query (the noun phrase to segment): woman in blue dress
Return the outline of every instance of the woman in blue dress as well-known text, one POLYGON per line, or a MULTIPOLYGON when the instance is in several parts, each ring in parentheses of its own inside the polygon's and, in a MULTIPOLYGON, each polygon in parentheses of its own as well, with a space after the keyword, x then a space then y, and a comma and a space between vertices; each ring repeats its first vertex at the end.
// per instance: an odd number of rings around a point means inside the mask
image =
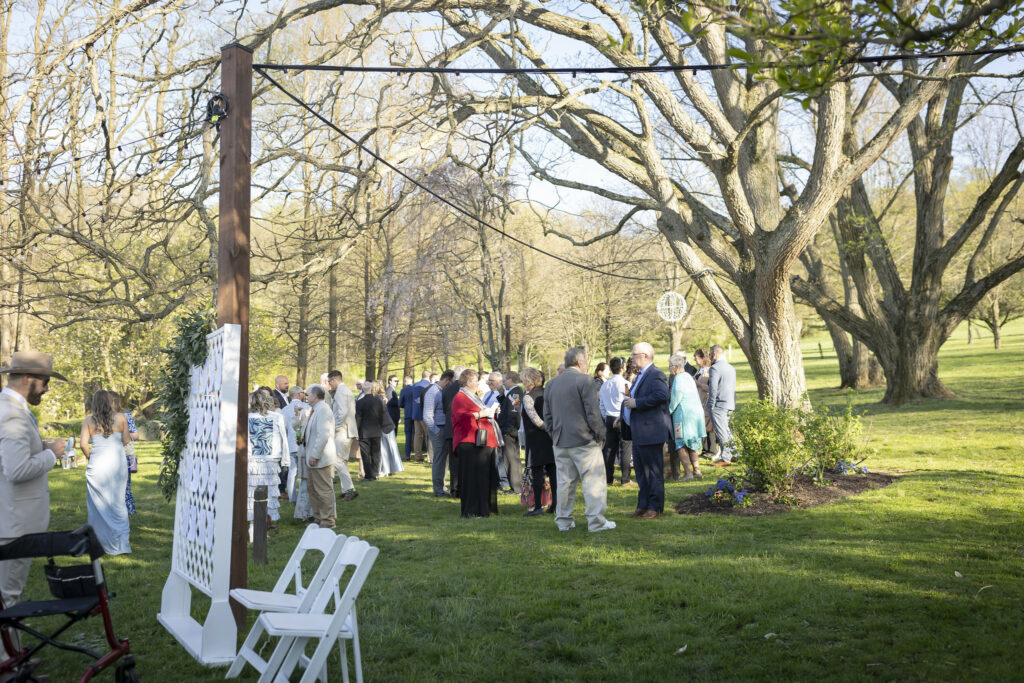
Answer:
POLYGON ((130 553, 129 534, 129 517, 125 502, 128 474, 128 468, 124 447, 130 440, 127 422, 123 414, 119 414, 112 392, 101 390, 95 393, 92 400, 92 413, 83 423, 80 440, 83 453, 88 460, 86 472, 88 522, 93 528, 106 553, 113 555, 130 553))
POLYGON ((685 370, 685 357, 681 355, 674 355, 668 360, 672 384, 669 407, 673 421, 675 453, 673 459, 672 475, 674 479, 679 479, 678 460, 682 461, 684 479, 703 478, 698 463, 703 439, 706 435, 704 420, 704 413, 695 381, 685 370))

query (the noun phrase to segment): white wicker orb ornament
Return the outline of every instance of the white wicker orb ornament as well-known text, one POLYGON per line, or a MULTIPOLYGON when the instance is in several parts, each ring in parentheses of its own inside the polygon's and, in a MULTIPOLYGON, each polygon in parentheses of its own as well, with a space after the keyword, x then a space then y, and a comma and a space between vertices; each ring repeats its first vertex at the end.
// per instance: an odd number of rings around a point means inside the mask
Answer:
POLYGON ((687 305, 684 297, 678 293, 670 290, 664 293, 659 299, 657 303, 657 312, 662 319, 669 322, 677 322, 681 320, 685 317, 687 310, 687 305))

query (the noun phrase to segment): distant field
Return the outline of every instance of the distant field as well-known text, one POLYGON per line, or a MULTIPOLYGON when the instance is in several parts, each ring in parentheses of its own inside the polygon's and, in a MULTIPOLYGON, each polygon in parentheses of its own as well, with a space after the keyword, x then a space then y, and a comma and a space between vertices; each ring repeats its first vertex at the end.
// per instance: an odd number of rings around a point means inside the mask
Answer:
MULTIPOLYGON (((763 518, 684 517, 671 513, 650 523, 626 517, 635 506, 635 490, 610 489, 609 514, 619 528, 596 535, 557 532, 550 517, 524 518, 517 498, 501 497, 501 515, 481 520, 460 520, 457 502, 431 497, 428 466, 412 464, 399 476, 361 486, 358 500, 339 505, 339 530, 379 545, 382 553, 358 603, 367 681, 732 680, 1023 680, 1024 665, 1024 324, 1007 328, 1002 351, 994 351, 988 338, 967 346, 962 330, 942 351, 940 374, 959 397, 949 401, 924 401, 896 410, 878 405, 883 390, 839 393, 834 354, 819 359, 816 338, 805 341, 803 352, 812 402, 866 411, 870 445, 878 450, 866 465, 902 475, 895 485, 826 506, 763 518)), ((132 520, 133 555, 106 559, 117 633, 131 638, 143 681, 220 681, 225 670, 199 667, 154 619, 170 559, 173 509, 157 491, 158 443, 140 448, 142 474, 133 481, 139 513, 132 520)), ((52 473, 53 529, 72 528, 86 521, 84 469, 52 473)), ((302 530, 286 503, 280 534, 271 537, 269 566, 249 566, 251 586, 269 589, 302 530)), ((44 669, 56 682, 78 677, 80 656, 48 650, 44 669)), ((708 486, 704 483, 668 483, 669 503, 708 486)), ((754 395, 750 374, 736 351, 743 400, 754 395)), ((97 621, 78 628, 81 642, 101 645, 97 621)), ((45 595, 41 564, 35 565, 30 593, 45 595)), ((330 680, 342 680, 333 655, 330 680)))

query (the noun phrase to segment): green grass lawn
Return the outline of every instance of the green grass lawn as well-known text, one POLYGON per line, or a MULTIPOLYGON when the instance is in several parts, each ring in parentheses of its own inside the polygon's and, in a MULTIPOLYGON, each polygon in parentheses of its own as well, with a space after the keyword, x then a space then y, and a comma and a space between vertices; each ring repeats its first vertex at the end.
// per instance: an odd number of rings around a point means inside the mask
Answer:
MULTIPOLYGON (((877 405, 883 390, 838 393, 834 355, 819 359, 816 340, 807 340, 804 351, 812 402, 865 411, 871 445, 879 451, 866 465, 902 475, 895 485, 830 505, 763 518, 667 516, 643 523, 626 517, 635 506, 636 490, 614 488, 609 491, 609 516, 619 527, 593 536, 582 529, 582 500, 578 497, 576 531, 559 534, 550 516, 525 519, 517 498, 500 497, 501 514, 487 519, 460 520, 457 501, 431 497, 428 466, 412 464, 400 476, 361 485, 359 499, 339 506, 338 531, 367 539, 382 551, 359 600, 365 677, 369 681, 730 680, 752 679, 1021 680, 1024 676, 1024 416, 1024 325, 1007 329, 1002 351, 994 351, 986 340, 967 347, 961 333, 942 350, 941 377, 959 396, 953 401, 925 401, 896 410, 877 405)), ((131 638, 143 681, 219 680, 226 670, 201 668, 155 621, 170 560, 173 508, 157 490, 158 446, 147 443, 140 448, 141 472, 133 482, 139 512, 132 520, 132 555, 105 559, 118 634, 131 638)), ((84 469, 52 472, 53 529, 74 528, 86 521, 84 469)), ((285 503, 280 534, 271 537, 269 565, 249 567, 251 587, 270 588, 302 529, 285 503)), ((47 650, 45 670, 56 682, 78 677, 80 656, 47 650)), ((667 483, 669 504, 703 489, 705 483, 667 483)), ((79 626, 80 641, 101 645, 98 620, 79 626)), ((34 566, 29 594, 46 595, 40 562, 34 566)), ((749 370, 740 367, 742 399, 754 395, 749 370)), ((332 680, 340 680, 336 655, 331 658, 332 680)))

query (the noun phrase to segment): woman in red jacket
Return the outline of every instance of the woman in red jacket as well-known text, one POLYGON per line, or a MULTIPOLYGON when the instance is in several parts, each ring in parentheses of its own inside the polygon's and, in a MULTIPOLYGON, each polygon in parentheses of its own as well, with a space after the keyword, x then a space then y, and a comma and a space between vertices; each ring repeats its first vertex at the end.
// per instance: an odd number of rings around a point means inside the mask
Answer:
POLYGON ((495 448, 500 444, 500 438, 493 419, 497 410, 497 406, 487 407, 476 394, 479 378, 476 371, 468 369, 463 371, 459 379, 460 390, 454 397, 451 408, 453 439, 459 470, 459 480, 462 517, 485 517, 492 513, 498 514, 497 497, 498 479, 495 461, 495 448), (477 446, 477 433, 482 428, 486 433, 486 445, 477 446))

